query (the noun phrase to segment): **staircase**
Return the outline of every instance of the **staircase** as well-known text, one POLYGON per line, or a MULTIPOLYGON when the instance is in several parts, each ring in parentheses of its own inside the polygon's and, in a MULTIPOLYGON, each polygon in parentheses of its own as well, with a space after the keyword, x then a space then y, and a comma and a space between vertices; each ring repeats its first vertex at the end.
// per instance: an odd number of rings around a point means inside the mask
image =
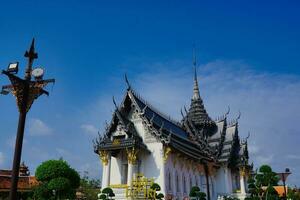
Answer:
POLYGON ((114 199, 117 200, 127 200, 126 193, 126 188, 113 188, 113 190, 115 194, 115 195, 114 199))

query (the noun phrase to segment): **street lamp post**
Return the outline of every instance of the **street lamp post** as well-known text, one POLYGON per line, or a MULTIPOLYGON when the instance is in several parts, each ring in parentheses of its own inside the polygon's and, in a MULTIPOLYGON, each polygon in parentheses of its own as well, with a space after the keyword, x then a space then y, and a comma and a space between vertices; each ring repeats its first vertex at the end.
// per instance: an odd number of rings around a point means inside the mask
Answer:
POLYGON ((35 51, 34 43, 34 39, 33 39, 29 50, 25 52, 25 57, 28 58, 28 63, 25 71, 25 75, 24 79, 23 79, 15 75, 18 73, 18 63, 13 63, 9 64, 8 69, 2 71, 2 74, 6 75, 12 84, 3 86, 1 93, 5 95, 11 93, 16 97, 17 104, 19 112, 19 117, 15 148, 13 164, 10 193, 9 196, 9 200, 17 200, 17 189, 21 156, 25 124, 26 119, 26 115, 34 101, 36 99, 43 94, 49 95, 49 93, 43 89, 48 83, 53 83, 56 81, 53 79, 43 80, 43 69, 41 68, 32 69, 33 60, 38 58, 38 55, 35 51), (32 81, 32 75, 35 78, 32 81))
POLYGON ((277 174, 282 182, 283 182, 284 192, 284 199, 286 200, 287 196, 286 185, 286 180, 287 178, 291 173, 288 167, 287 169, 286 167, 285 172, 279 173, 277 173, 277 174))

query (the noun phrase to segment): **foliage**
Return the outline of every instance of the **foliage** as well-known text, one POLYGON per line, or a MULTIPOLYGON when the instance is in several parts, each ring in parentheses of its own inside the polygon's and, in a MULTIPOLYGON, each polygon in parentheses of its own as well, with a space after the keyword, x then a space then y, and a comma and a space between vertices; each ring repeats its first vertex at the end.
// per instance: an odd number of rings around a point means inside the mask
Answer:
POLYGON ((161 189, 160 185, 156 183, 154 183, 150 186, 150 190, 151 189, 156 191, 156 197, 155 195, 156 198, 154 199, 161 200, 165 197, 164 196, 162 193, 158 193, 161 189))
POLYGON ((272 171, 271 167, 267 165, 262 165, 259 169, 258 173, 254 176, 249 178, 248 183, 248 187, 250 195, 250 197, 246 199, 249 200, 256 200, 261 198, 259 197, 261 197, 266 200, 274 200, 279 199, 279 196, 273 186, 277 186, 279 181, 279 179, 276 173, 272 171))
POLYGON ((95 200, 99 199, 97 197, 100 190, 100 180, 93 179, 89 179, 88 174, 88 172, 84 172, 84 174, 80 181, 80 185, 79 190, 84 196, 85 199, 88 200, 95 200))
POLYGON ((103 189, 102 192, 102 193, 99 198, 103 200, 107 200, 112 199, 112 197, 116 196, 115 195, 113 191, 110 187, 107 187, 103 189))
POLYGON ((206 200, 206 194, 203 192, 201 192, 199 187, 197 186, 193 186, 191 189, 190 193, 189 194, 190 197, 193 197, 197 199, 198 200, 206 200))
POLYGON ((34 189, 34 196, 33 194, 34 199, 42 200, 53 199, 55 199, 52 196, 52 191, 48 189, 48 188, 46 183, 41 183, 40 185, 35 188, 34 189))
POLYGON ((40 183, 34 190, 34 198, 38 200, 51 199, 56 199, 56 197, 60 198, 69 198, 71 199, 75 197, 76 191, 80 184, 80 178, 77 172, 69 166, 67 162, 61 159, 59 160, 49 160, 42 163, 37 169, 35 175, 37 179, 40 183))
POLYGON ((293 189, 289 188, 288 190, 287 197, 289 199, 296 200, 300 200, 300 191, 295 188, 293 189))

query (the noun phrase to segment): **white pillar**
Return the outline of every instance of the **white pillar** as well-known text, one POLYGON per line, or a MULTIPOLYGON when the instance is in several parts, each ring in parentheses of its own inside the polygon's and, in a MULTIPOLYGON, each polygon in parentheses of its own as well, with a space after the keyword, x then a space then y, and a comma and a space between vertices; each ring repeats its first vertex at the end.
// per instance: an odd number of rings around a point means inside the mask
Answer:
POLYGON ((106 184, 108 188, 110 185, 110 180, 111 166, 111 156, 109 153, 108 158, 108 164, 106 170, 107 175, 106 184))
POLYGON ((241 172, 240 179, 240 190, 242 195, 245 195, 246 194, 245 181, 244 176, 241 172))
POLYGON ((161 182, 160 187, 161 185, 161 190, 160 192, 166 196, 166 192, 165 177, 166 179, 165 175, 166 177, 165 170, 165 163, 163 159, 162 161, 162 165, 160 171, 161 182))
MULTIPOLYGON (((172 191, 174 198, 177 194, 177 190, 176 183, 177 179, 176 175, 176 171, 175 167, 174 167, 172 175, 173 176, 172 181, 172 191)), ((179 184, 178 182, 177 184, 179 184)))
POLYGON ((134 167, 136 163, 137 157, 137 150, 135 148, 131 148, 133 149, 127 150, 128 167, 128 173, 127 184, 128 186, 132 186, 133 176, 134 171, 134 167))
POLYGON ((225 193, 230 193, 231 191, 229 189, 229 183, 230 185, 229 180, 228 169, 227 166, 224 170, 224 179, 225 193))
POLYGON ((133 169, 134 167, 132 163, 130 162, 128 162, 128 174, 127 185, 131 187, 132 186, 133 174, 133 169))
POLYGON ((161 180, 160 181, 161 191, 160 191, 166 198, 167 193, 166 188, 166 179, 165 181, 166 177, 165 168, 166 168, 166 164, 168 161, 169 155, 171 151, 171 148, 166 146, 162 146, 161 153, 161 161, 160 178, 161 180))
POLYGON ((106 169, 107 165, 103 164, 102 165, 102 176, 101 187, 102 189, 107 187, 108 186, 104 183, 106 183, 105 180, 107 179, 106 176, 106 169))
POLYGON ((102 161, 103 166, 102 179, 102 189, 108 187, 110 184, 110 177, 111 161, 111 157, 110 153, 104 152, 102 152, 100 156, 100 157, 102 161))

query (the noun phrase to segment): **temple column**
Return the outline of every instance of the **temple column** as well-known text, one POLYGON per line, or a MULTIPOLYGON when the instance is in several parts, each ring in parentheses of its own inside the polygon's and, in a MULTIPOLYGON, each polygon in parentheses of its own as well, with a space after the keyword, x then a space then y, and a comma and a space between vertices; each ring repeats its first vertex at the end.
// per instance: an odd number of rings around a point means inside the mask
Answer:
POLYGON ((109 152, 105 151, 99 151, 99 156, 102 162, 103 169, 102 174, 102 188, 105 188, 109 186, 110 184, 110 177, 111 161, 111 156, 109 152))
POLYGON ((132 185, 133 177, 134 165, 136 164, 137 156, 137 151, 134 147, 131 149, 127 149, 128 166, 128 172, 127 185, 131 187, 132 185))
MULTIPOLYGON (((177 181, 176 170, 175 165, 173 170, 172 177, 173 175, 172 184, 172 191, 174 198, 177 194, 177 190, 176 181, 177 181)), ((179 184, 178 182, 177 184, 179 184)))
POLYGON ((241 168, 240 171, 240 191, 242 195, 246 195, 245 179, 245 169, 241 168))
POLYGON ((131 186, 133 178, 133 169, 134 167, 132 163, 128 162, 128 174, 127 185, 130 186, 131 186))
POLYGON ((166 180, 165 166, 168 160, 169 153, 171 152, 171 148, 166 146, 163 146, 162 157, 162 164, 160 172, 161 182, 161 193, 165 195, 166 197, 167 193, 166 189, 166 185, 165 182, 166 184, 165 178, 166 180))

